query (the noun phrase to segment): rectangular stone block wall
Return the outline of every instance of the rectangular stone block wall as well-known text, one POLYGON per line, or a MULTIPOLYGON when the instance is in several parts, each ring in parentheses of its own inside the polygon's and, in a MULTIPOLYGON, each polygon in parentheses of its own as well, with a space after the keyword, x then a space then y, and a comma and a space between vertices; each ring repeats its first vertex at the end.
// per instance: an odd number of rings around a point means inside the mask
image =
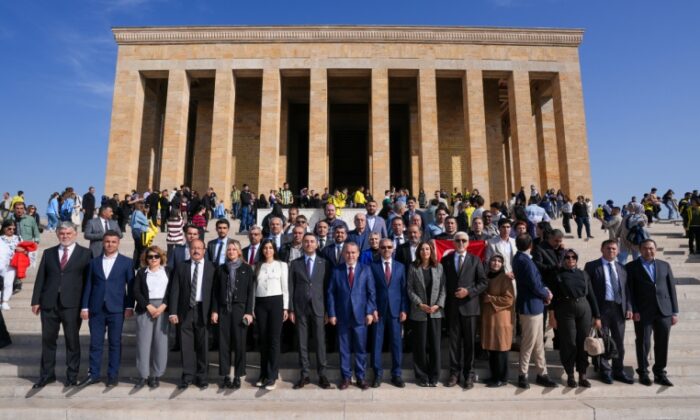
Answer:
POLYGON ((467 152, 464 140, 466 136, 465 132, 462 89, 461 80, 456 78, 437 78, 438 127, 440 164, 440 187, 452 192, 455 186, 461 191, 466 187, 465 182, 467 178, 468 165, 467 152))
POLYGON ((233 183, 240 188, 246 182, 259 196, 258 187, 259 153, 260 143, 261 104, 262 92, 262 78, 236 78, 236 88, 235 117, 233 143, 233 183))

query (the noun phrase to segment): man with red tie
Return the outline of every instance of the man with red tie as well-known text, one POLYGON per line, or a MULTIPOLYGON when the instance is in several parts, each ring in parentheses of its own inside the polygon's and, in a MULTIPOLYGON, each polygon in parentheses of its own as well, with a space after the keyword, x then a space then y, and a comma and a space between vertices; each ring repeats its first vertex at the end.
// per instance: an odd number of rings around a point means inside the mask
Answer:
POLYGON ((355 374, 357 386, 364 390, 370 388, 365 379, 367 328, 373 321, 376 309, 374 280, 369 267, 359 263, 359 246, 353 242, 345 242, 343 250, 343 258, 344 262, 335 268, 331 277, 327 293, 327 299, 329 322, 337 327, 337 332, 342 380, 339 386, 340 390, 348 389, 351 381, 352 373, 350 364, 351 354, 355 353, 355 374))
POLYGON ((391 257, 394 251, 394 242, 390 239, 383 239, 380 243, 380 251, 381 259, 372 263, 371 268, 375 283, 376 297, 375 325, 371 330, 374 337, 374 345, 372 351, 372 364, 375 374, 372 387, 376 388, 380 386, 382 381, 382 351, 385 335, 389 335, 392 358, 391 383, 396 387, 403 388, 405 384, 401 376, 402 346, 401 324, 406 320, 409 308, 406 285, 405 266, 391 257))

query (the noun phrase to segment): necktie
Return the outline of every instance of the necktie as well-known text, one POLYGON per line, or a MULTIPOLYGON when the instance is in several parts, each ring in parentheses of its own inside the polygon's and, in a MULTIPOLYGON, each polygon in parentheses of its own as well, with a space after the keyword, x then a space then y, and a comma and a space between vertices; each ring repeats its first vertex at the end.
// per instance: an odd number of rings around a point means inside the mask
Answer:
POLYGON ((194 308, 196 306, 197 286, 198 280, 199 262, 195 260, 194 265, 194 270, 191 281, 190 302, 190 308, 194 308))
POLYGON ((336 245, 336 249, 335 256, 336 261, 340 260, 339 259, 341 249, 341 245, 336 245))
POLYGON ((109 231, 108 221, 106 219, 105 221, 104 227, 105 231, 105 234, 108 230, 109 231))
POLYGON ((255 249, 255 247, 256 246, 252 245, 249 250, 249 262, 248 260, 249 265, 253 265, 254 263, 255 249))
POLYGON ((391 276, 391 266, 390 262, 385 262, 385 279, 388 286, 390 284, 391 276))
POLYGON ((460 254, 459 256, 458 265, 458 272, 462 272, 461 271, 463 265, 464 259, 464 255, 460 254))
POLYGON ((220 263, 221 251, 223 246, 223 242, 224 241, 220 240, 218 242, 216 255, 214 263, 218 264, 220 263))
POLYGON ((63 247, 63 253, 60 262, 60 268, 62 271, 65 267, 67 263, 68 259, 68 249, 67 247, 63 247))
POLYGON ((351 265, 347 268, 349 269, 348 278, 350 288, 352 289, 354 282, 354 269, 351 265))
POLYGON ((610 276, 611 286, 613 290, 613 298, 616 303, 621 303, 620 288, 619 280, 614 269, 613 271, 612 263, 608 262, 609 278, 610 276))
POLYGON ((307 273, 310 279, 311 279, 313 266, 313 261, 311 258, 307 258, 307 265, 306 263, 307 273))

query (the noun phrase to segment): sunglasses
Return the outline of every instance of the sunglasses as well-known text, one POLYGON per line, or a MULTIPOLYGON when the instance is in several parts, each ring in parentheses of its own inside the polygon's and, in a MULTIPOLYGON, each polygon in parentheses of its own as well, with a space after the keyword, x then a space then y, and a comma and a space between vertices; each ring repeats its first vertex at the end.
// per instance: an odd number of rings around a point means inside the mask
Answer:
POLYGON ((454 242, 457 243, 466 243, 469 241, 465 239, 455 239, 454 242))
POLYGON ((568 255, 564 257, 564 259, 571 260, 577 260, 578 258, 576 256, 572 255, 568 255))
POLYGON ((147 255, 146 259, 151 260, 156 259, 160 259, 160 255, 156 254, 149 254, 151 255, 147 255))
POLYGON ((384 246, 380 247, 380 249, 387 250, 393 249, 393 246, 384 246))

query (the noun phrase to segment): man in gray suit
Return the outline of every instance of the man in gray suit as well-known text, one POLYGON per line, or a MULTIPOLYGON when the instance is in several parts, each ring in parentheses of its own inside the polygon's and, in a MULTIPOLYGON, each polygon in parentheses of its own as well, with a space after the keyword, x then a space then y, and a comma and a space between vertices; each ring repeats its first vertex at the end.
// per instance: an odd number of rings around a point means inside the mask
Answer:
POLYGON ((326 376, 325 324, 326 320, 325 303, 325 294, 332 267, 328 260, 317 254, 317 240, 314 234, 306 233, 303 238, 302 243, 304 255, 300 258, 291 261, 289 267, 289 319, 295 324, 299 346, 299 359, 301 367, 301 376, 298 382, 294 385, 294 389, 299 389, 310 383, 309 374, 310 367, 308 346, 310 329, 315 338, 317 365, 320 387, 324 389, 330 388, 330 383, 326 376))
POLYGON ((383 218, 378 215, 378 205, 376 201, 370 199, 366 205, 367 215, 366 213, 367 227, 370 234, 375 232, 380 234, 382 238, 387 238, 388 234, 385 222, 383 218))
POLYGON ((102 206, 99 210, 99 217, 90 219, 84 226, 84 238, 90 241, 89 247, 94 258, 102 254, 103 249, 102 246, 104 233, 110 230, 117 232, 122 239, 123 235, 117 221, 112 219, 113 211, 111 207, 107 206, 102 206))

